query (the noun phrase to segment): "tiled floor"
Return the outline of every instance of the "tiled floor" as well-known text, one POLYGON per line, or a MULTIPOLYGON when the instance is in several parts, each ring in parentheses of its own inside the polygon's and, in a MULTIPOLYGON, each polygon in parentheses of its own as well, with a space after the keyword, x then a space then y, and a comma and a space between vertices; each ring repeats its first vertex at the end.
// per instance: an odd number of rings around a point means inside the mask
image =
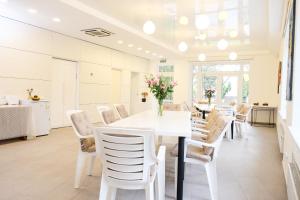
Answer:
MULTIPOLYGON (((73 183, 77 150, 77 141, 75 136, 70 128, 53 130, 49 136, 41 137, 34 140, 24 141, 16 141, 3 144, 0 145, 0 200, 46 200, 50 199, 57 200, 94 200, 98 199, 101 169, 99 161, 96 162, 95 168, 93 176, 89 176, 83 175, 80 189, 73 189, 73 183)), ((283 200, 287 199, 283 172, 281 165, 281 157, 278 146, 276 133, 276 129, 264 128, 250 128, 248 135, 248 139, 236 139, 232 141, 224 139, 217 162, 219 198, 221 200, 283 200)), ((198 166, 187 166, 184 187, 184 200, 202 200, 209 199, 208 187, 206 177, 203 169, 198 166)), ((174 177, 173 159, 168 155, 166 165, 167 169, 166 174, 166 200, 174 199, 174 185, 173 181, 174 177)), ((118 199, 143 200, 143 191, 118 191, 118 199)), ((166 143, 170 143, 169 139, 166 143)))

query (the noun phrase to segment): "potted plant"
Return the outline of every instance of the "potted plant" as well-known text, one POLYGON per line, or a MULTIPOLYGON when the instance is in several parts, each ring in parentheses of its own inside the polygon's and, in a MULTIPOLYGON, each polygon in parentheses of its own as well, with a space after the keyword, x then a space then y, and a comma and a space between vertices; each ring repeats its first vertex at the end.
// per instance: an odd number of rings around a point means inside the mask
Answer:
POLYGON ((141 95, 143 96, 142 101, 142 102, 146 102, 146 97, 148 96, 148 92, 142 92, 141 95))
POLYGON ((211 102, 211 99, 215 93, 215 90, 213 89, 205 89, 205 95, 207 99, 208 97, 208 103, 210 106, 211 102))
POLYGON ((150 91, 155 97, 157 99, 158 105, 158 115, 161 116, 162 116, 163 112, 163 100, 170 94, 174 92, 174 87, 178 84, 174 81, 171 81, 162 76, 157 76, 155 77, 151 74, 150 76, 146 77, 146 82, 150 91))

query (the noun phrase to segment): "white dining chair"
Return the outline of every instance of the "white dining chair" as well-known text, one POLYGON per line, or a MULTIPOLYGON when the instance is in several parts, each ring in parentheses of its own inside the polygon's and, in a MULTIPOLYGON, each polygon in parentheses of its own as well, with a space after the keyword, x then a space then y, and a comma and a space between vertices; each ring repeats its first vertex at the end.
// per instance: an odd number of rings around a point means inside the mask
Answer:
POLYGON ((102 170, 101 185, 99 197, 99 200, 114 200, 116 197, 116 193, 117 189, 133 190, 144 189, 145 191, 146 200, 154 200, 156 195, 157 200, 165 200, 165 155, 166 147, 162 146, 160 148, 157 155, 155 153, 154 134, 154 130, 136 129, 126 129, 107 127, 101 127, 95 133, 96 144, 97 153, 100 152, 103 167, 102 170))
POLYGON ((118 116, 120 119, 127 118, 129 115, 124 105, 122 104, 113 104, 113 106, 115 110, 118 115, 118 116))
POLYGON ((88 171, 88 175, 92 175, 92 173, 94 162, 96 156, 95 141, 93 133, 94 132, 94 128, 89 121, 87 115, 84 111, 80 110, 70 110, 66 112, 67 117, 71 123, 72 126, 75 133, 78 138, 79 149, 78 152, 76 168, 75 177, 74 188, 79 188, 81 175, 82 175, 82 172, 86 159, 90 158, 90 163, 88 171))
POLYGON ((247 120, 252 108, 250 105, 243 104, 239 106, 235 115, 235 122, 236 130, 239 135, 239 137, 243 137, 243 129, 245 130, 247 127, 247 120))
MULTIPOLYGON (((209 133, 207 137, 203 139, 187 138, 185 141, 185 153, 184 162, 192 164, 201 165, 205 168, 208 180, 210 195, 212 200, 218 200, 217 184, 216 161, 222 140, 226 132, 229 128, 232 120, 227 120, 230 118, 226 118, 220 117, 209 133)), ((176 145, 172 152, 172 156, 176 156, 175 163, 175 190, 176 192, 177 180, 177 169, 178 161, 177 154, 178 148, 176 145)))
POLYGON ((108 106, 104 106, 100 105, 102 106, 97 106, 97 110, 100 116, 101 122, 106 126, 118 120, 118 119, 115 115, 114 111, 108 106))

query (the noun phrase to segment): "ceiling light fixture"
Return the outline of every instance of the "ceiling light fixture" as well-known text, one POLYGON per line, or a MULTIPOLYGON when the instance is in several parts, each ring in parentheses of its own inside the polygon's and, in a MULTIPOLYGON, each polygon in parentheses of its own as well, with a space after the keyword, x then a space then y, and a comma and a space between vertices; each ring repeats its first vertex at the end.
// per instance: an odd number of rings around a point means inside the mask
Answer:
POLYGON ((117 43, 119 44, 123 44, 123 41, 122 40, 118 40, 117 43))
POLYGON ((132 44, 128 44, 128 47, 132 48, 134 45, 132 44))
POLYGON ((210 20, 208 16, 206 15, 196 15, 195 18, 195 25, 197 29, 202 30, 207 29, 210 24, 210 20))
POLYGON ((232 60, 236 60, 237 58, 237 53, 235 52, 231 52, 229 55, 229 59, 232 60))
POLYGON ((148 50, 146 50, 145 53, 148 54, 151 52, 148 50))
POLYGON ((36 14, 37 12, 38 11, 32 8, 29 8, 27 11, 32 14, 36 14))
POLYGON ((206 59, 206 55, 202 53, 201 52, 198 56, 198 60, 201 61, 205 61, 206 59))
POLYGON ((190 22, 189 21, 188 17, 184 16, 181 16, 179 19, 179 23, 182 25, 186 25, 190 22))
POLYGON ((143 29, 144 33, 151 35, 152 34, 155 32, 156 28, 155 24, 150 20, 149 20, 145 22, 143 26, 143 29))
POLYGON ((140 51, 143 49, 140 47, 138 47, 137 50, 140 51))
POLYGON ((228 13, 226 11, 222 11, 218 13, 218 18, 220 21, 224 21, 228 19, 228 13))
POLYGON ((236 38, 238 36, 238 32, 235 30, 233 30, 229 32, 229 36, 232 38, 236 38))
POLYGON ((53 20, 51 21, 57 22, 61 22, 61 19, 56 17, 51 19, 53 20))
POLYGON ((188 47, 187 43, 185 42, 180 42, 178 46, 179 51, 183 52, 187 51, 188 47))
POLYGON ((221 39, 218 43, 217 45, 219 50, 223 50, 227 49, 228 45, 229 45, 227 40, 223 39, 221 39))

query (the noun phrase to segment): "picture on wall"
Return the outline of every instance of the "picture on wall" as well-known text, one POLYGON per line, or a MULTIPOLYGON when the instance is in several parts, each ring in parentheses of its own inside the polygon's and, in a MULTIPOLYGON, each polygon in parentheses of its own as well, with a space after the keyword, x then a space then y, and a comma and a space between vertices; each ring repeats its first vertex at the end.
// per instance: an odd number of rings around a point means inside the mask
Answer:
POLYGON ((287 81, 286 96, 286 100, 290 101, 292 100, 293 92, 293 78, 294 52, 295 31, 296 10, 296 0, 291 0, 291 5, 289 19, 289 38, 288 53, 288 57, 287 76, 287 81))
POLYGON ((280 60, 278 70, 278 77, 277 90, 278 95, 280 92, 281 79, 282 73, 282 63, 280 60))

